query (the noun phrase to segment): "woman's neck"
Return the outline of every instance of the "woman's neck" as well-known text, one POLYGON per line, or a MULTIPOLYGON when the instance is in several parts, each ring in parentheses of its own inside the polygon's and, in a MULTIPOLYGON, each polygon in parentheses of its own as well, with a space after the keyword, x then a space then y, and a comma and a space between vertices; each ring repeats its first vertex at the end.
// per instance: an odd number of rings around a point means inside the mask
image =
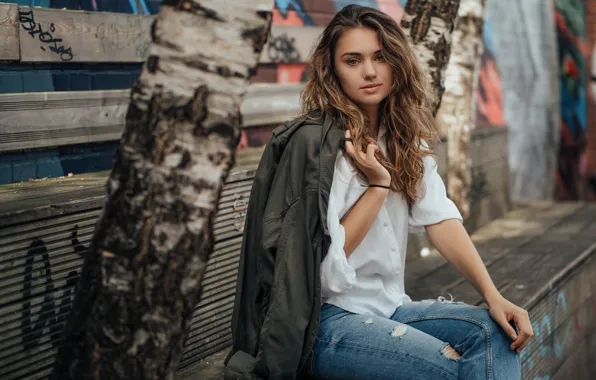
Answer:
POLYGON ((379 128, 379 122, 378 118, 379 112, 379 108, 378 104, 373 106, 363 107, 363 110, 367 116, 369 122, 369 126, 367 127, 371 130, 370 131, 375 137, 378 136, 379 128))

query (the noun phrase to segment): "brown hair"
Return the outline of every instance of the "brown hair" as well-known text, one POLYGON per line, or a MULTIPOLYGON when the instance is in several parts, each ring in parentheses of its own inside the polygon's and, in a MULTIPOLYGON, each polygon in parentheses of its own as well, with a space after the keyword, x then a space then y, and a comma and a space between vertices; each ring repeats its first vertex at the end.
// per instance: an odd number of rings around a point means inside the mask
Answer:
POLYGON ((424 174, 423 156, 432 154, 430 150, 436 139, 434 124, 425 78, 406 36, 394 19, 382 12, 372 8, 349 4, 336 14, 323 32, 317 45, 310 58, 309 65, 310 77, 301 95, 303 113, 319 118, 324 114, 331 114, 340 125, 351 132, 355 148, 365 150, 367 144, 374 141, 367 127, 367 117, 357 105, 346 96, 335 73, 334 56, 337 43, 343 32, 361 26, 377 31, 384 59, 392 66, 393 76, 392 90, 380 105, 379 119, 387 126, 387 157, 379 153, 376 157, 391 174, 391 186, 392 190, 402 193, 411 207, 419 197, 418 187, 424 174), (422 147, 423 142, 428 143, 428 148, 422 147))

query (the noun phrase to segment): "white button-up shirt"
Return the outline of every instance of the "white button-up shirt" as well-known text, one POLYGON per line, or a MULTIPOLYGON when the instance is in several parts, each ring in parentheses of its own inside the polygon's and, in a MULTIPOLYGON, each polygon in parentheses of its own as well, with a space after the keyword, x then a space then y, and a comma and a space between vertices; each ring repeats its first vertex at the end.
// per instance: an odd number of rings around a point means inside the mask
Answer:
MULTIPOLYGON (((437 172, 437 165, 435 159, 429 155, 424 158, 424 174, 421 189, 423 196, 413 205, 410 213, 404 196, 393 191, 389 192, 370 229, 362 241, 347 259, 343 248, 345 244, 345 231, 340 221, 367 189, 367 184, 360 179, 355 168, 347 158, 347 153, 340 150, 337 156, 328 207, 328 226, 331 239, 331 244, 327 255, 321 264, 321 282, 323 302, 329 303, 354 313, 390 317, 403 302, 411 300, 404 291, 404 271, 408 232, 424 232, 424 226, 434 224, 447 219, 457 219, 462 221, 462 217, 453 202, 447 198, 444 184, 437 172)), ((386 152, 385 128, 381 127, 379 131, 378 144, 381 150, 386 152)))

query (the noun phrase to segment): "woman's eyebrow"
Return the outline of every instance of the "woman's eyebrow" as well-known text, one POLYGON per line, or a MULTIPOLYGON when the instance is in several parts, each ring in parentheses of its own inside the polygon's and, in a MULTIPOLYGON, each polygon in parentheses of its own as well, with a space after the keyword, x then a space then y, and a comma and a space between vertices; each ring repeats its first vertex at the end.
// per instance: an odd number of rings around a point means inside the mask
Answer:
MULTIPOLYGON (((351 56, 361 56, 362 54, 358 52, 346 52, 341 55, 341 57, 348 55, 351 56)), ((382 51, 380 50, 378 50, 373 53, 373 55, 374 55, 382 53, 382 51)))

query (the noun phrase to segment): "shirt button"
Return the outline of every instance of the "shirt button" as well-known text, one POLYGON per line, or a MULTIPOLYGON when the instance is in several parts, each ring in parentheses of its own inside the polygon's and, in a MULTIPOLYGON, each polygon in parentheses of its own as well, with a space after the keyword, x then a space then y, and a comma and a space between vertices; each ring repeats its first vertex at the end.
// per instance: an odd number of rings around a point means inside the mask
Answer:
POLYGON ((396 247, 392 247, 391 249, 394 253, 397 249, 396 247))
POLYGON ((388 227, 389 225, 386 221, 384 224, 385 227, 388 227))

